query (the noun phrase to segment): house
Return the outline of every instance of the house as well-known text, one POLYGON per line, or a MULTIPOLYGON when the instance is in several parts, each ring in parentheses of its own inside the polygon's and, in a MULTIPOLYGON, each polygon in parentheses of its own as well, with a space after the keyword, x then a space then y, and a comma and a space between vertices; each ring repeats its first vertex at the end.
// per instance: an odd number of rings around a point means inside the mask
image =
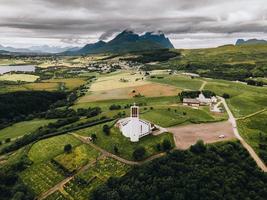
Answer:
POLYGON ((200 105, 209 105, 213 103, 216 103, 217 102, 217 98, 214 96, 210 98, 206 98, 202 92, 198 95, 200 96, 196 98, 200 103, 200 105))
POLYGON ((196 99, 188 98, 184 98, 183 101, 183 105, 187 106, 198 107, 200 106, 200 101, 196 99))
POLYGON ((119 120, 116 125, 120 130, 125 137, 130 138, 130 141, 134 142, 138 142, 140 138, 149 134, 152 133, 152 128, 153 130, 154 125, 147 121, 143 120, 139 118, 139 107, 134 104, 134 106, 131 106, 130 110, 131 112, 131 116, 123 119, 119 120))

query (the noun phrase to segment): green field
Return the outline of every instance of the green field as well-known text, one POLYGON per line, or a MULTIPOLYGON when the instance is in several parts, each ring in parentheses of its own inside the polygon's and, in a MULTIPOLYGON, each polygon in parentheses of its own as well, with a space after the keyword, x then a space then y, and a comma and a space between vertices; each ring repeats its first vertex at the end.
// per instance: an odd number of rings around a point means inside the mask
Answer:
POLYGON ((146 151, 146 153, 145 157, 148 157, 156 153, 157 153, 156 144, 158 143, 162 143, 163 140, 166 139, 170 140, 174 146, 172 134, 168 133, 162 134, 158 136, 149 135, 140 139, 141 140, 137 143, 133 143, 127 138, 123 136, 119 129, 111 125, 115 122, 111 122, 107 125, 112 126, 111 130, 110 135, 105 135, 102 130, 103 124, 88 128, 78 130, 76 133, 85 136, 91 136, 93 133, 97 135, 97 139, 95 142, 95 144, 105 149, 110 152, 114 153, 114 146, 116 146, 117 147, 119 151, 118 155, 124 158, 132 160, 132 154, 135 149, 140 146, 141 146, 145 147, 146 151))
POLYGON ((71 144, 73 147, 77 146, 81 144, 81 142, 71 135, 60 135, 62 136, 51 137, 53 138, 46 139, 39 141, 32 146, 29 152, 29 158, 36 163, 44 162, 45 161, 51 159, 56 156, 62 153, 63 153, 64 146, 67 144, 71 144))
POLYGON ((181 89, 194 90, 199 90, 203 82, 200 80, 195 78, 195 79, 190 78, 189 76, 177 75, 166 75, 162 74, 164 75, 158 75, 154 77, 156 78, 151 78, 149 79, 150 81, 159 83, 172 85, 177 87, 181 89))
POLYGON ((22 181, 32 189, 36 195, 46 191, 51 188, 59 182, 64 179, 64 175, 50 162, 44 162, 46 163, 36 164, 32 165, 32 166, 25 170, 20 174, 22 181))
POLYGON ((220 80, 208 80, 208 82, 206 86, 205 85, 205 89, 210 90, 214 92, 218 95, 222 95, 226 93, 230 95, 230 99, 226 100, 235 117, 241 117, 258 111, 267 107, 267 88, 265 87, 258 87, 245 85, 245 84, 228 81, 220 80))
POLYGON ((226 116, 222 114, 221 117, 217 116, 216 118, 212 116, 212 114, 204 109, 193 109, 189 107, 179 106, 175 106, 169 107, 165 106, 163 107, 158 107, 160 108, 155 107, 152 111, 148 106, 148 109, 142 113, 141 114, 141 118, 143 118, 147 120, 163 127, 167 127, 184 124, 197 123, 213 122, 215 121, 222 120, 226 119, 226 116))
POLYGON ((244 138, 256 151, 259 155, 264 161, 267 165, 267 149, 266 147, 260 148, 260 144, 265 145, 267 144, 267 112, 263 112, 263 113, 258 114, 246 119, 238 120, 238 126, 240 133, 244 138))
POLYGON ((82 144, 84 145, 77 146, 77 147, 73 149, 71 153, 64 153, 59 155, 54 158, 55 161, 59 164, 65 169, 69 172, 71 173, 75 171, 85 165, 89 162, 95 161, 100 154, 98 151, 88 145, 82 144))
POLYGON ((8 127, 1 130, 0 131, 0 141, 2 141, 6 139, 7 138, 15 139, 16 138, 32 132, 38 129, 39 127, 44 126, 52 122, 57 121, 53 119, 52 120, 42 119, 35 119, 35 120, 20 122, 8 127))

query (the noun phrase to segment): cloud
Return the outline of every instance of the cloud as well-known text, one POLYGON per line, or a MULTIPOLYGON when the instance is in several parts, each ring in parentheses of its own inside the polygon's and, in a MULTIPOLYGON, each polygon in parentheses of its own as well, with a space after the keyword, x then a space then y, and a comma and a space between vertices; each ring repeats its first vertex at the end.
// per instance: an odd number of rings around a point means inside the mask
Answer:
MULTIPOLYGON (((205 35, 213 34, 221 37, 210 38, 209 46, 214 40, 214 45, 223 40, 233 36, 248 36, 254 33, 262 38, 267 38, 267 5, 265 0, 229 0, 220 1, 210 0, 139 0, 132 1, 116 0, 33 0, 1 0, 0 9, 0 38, 6 38, 3 40, 15 42, 12 38, 17 40, 20 38, 30 40, 30 38, 38 38, 41 43, 51 39, 55 42, 63 45, 67 43, 87 43, 97 41, 98 39, 107 40, 115 34, 125 29, 132 29, 139 33, 161 30, 174 40, 178 38, 185 39, 194 35, 194 41, 199 42, 197 35, 200 38, 205 35)), ((178 42, 175 46, 179 47, 178 42)))

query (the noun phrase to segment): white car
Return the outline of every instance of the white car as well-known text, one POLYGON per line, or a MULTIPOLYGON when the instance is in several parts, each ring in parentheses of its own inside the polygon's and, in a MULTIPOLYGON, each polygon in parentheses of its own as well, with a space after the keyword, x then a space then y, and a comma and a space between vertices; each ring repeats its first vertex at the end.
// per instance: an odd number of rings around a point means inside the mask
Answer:
POLYGON ((219 135, 219 138, 225 138, 225 135, 221 134, 223 135, 219 135))

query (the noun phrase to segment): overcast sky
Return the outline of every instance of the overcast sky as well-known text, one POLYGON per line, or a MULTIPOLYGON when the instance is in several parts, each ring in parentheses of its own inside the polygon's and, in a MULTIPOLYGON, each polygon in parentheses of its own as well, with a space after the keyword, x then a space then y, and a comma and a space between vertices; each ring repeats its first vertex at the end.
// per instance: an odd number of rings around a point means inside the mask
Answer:
POLYGON ((237 38, 252 38, 267 39, 267 4, 266 0, 158 0, 49 0, 0 0, 0 44, 18 47, 25 47, 42 44, 66 46, 80 46, 88 43, 95 42, 99 39, 108 40, 117 33, 125 29, 132 29, 139 33, 150 31, 163 31, 171 40, 176 48, 192 48, 216 46, 228 43, 234 43, 237 38))

